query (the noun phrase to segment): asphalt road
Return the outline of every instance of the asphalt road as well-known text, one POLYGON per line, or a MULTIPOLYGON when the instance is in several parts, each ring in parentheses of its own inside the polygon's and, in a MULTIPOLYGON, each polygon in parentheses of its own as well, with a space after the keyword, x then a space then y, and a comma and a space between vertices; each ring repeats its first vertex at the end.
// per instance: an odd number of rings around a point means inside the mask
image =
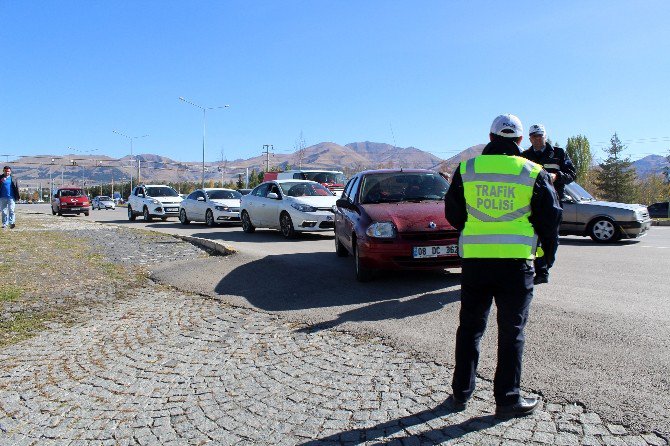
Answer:
MULTIPOLYGON (((643 239, 607 245, 594 244, 589 238, 563 237, 550 283, 536 288, 527 335, 522 388, 540 393, 550 401, 579 403, 610 421, 623 424, 637 430, 670 436, 670 278, 670 227, 654 227, 643 239)), ((295 240, 285 240, 277 231, 259 230, 253 234, 244 234, 239 226, 209 228, 202 224, 181 225, 176 219, 149 223, 127 221, 124 207, 113 211, 92 211, 89 217, 76 217, 169 233, 196 236, 217 240, 237 250, 235 255, 176 263, 153 273, 158 280, 192 291, 217 296, 225 301, 281 314, 292 320, 314 324, 315 330, 333 327, 347 331, 380 335, 396 346, 452 367, 459 306, 459 270, 442 273, 400 273, 382 274, 372 283, 360 284, 354 279, 353 259, 335 257, 332 234, 306 234, 295 240)), ((492 379, 495 366, 495 312, 491 313, 489 328, 482 342, 479 373, 483 378, 492 379)), ((49 212, 48 205, 29 205, 36 211, 49 212)))

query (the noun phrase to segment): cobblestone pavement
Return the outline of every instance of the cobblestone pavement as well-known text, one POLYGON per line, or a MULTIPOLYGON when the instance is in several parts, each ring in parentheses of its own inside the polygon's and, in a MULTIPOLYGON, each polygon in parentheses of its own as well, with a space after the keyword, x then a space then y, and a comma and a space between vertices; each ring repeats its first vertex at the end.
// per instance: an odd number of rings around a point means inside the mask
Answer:
MULTIPOLYGON (((654 434, 632 434, 623 426, 609 423, 579 406, 547 403, 534 416, 501 422, 491 417, 494 406, 491 383, 479 380, 476 395, 464 412, 453 412, 444 401, 450 394, 451 369, 389 347, 380 338, 363 338, 332 330, 311 331, 267 313, 224 305, 220 302, 159 287, 147 287, 131 291, 126 299, 110 302, 87 321, 68 328, 53 329, 0 351, 0 445, 229 445, 303 444, 430 445, 434 444, 509 445, 536 444, 569 445, 666 445, 665 441, 654 434)), ((114 250, 123 250, 122 241, 116 240, 114 250)))

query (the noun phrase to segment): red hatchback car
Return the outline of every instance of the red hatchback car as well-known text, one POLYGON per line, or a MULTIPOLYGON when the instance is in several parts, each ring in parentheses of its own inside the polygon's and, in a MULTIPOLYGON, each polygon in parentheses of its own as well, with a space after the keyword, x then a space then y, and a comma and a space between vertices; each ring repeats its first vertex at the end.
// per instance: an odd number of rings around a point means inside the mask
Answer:
POLYGON ((52 213, 53 215, 74 214, 82 214, 88 216, 90 211, 90 200, 81 188, 60 188, 53 196, 51 203, 52 213))
POLYGON ((350 253, 354 256, 356 277, 360 282, 370 280, 374 270, 383 269, 395 270, 438 269, 461 266, 461 260, 458 255, 458 231, 451 226, 444 216, 444 199, 449 183, 444 177, 434 171, 414 169, 410 170, 372 170, 359 173, 350 179, 335 207, 335 249, 338 256, 345 257, 350 253))

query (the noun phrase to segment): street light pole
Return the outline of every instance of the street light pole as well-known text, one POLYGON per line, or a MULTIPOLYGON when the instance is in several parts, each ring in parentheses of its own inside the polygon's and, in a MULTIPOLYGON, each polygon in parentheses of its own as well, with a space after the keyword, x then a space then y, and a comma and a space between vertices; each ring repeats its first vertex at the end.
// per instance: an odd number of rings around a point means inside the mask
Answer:
MULTIPOLYGON (((147 135, 137 136, 129 136, 116 130, 113 130, 113 132, 130 140, 130 149, 131 163, 133 160, 133 141, 134 139, 143 138, 149 136, 147 133, 147 135)), ((131 166, 130 177, 130 188, 131 194, 133 188, 132 184, 133 178, 133 169, 136 167, 133 165, 131 166)), ((138 181, 139 179, 139 163, 138 165, 138 181)))
POLYGON ((196 107, 203 111, 203 131, 202 154, 202 166, 201 183, 201 187, 204 188, 205 186, 204 182, 205 168, 205 159, 206 137, 206 111, 209 110, 220 109, 229 107, 229 105, 210 107, 202 106, 188 100, 183 97, 179 97, 180 100, 196 107))

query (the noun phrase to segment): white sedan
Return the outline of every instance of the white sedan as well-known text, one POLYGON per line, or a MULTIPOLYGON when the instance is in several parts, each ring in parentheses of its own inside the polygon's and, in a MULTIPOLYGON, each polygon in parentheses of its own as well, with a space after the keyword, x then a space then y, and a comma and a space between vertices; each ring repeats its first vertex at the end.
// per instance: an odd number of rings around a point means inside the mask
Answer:
POLYGON ((334 218, 333 207, 338 199, 327 188, 316 182, 304 180, 287 179, 265 182, 258 186, 241 199, 240 214, 244 232, 251 233, 257 228, 268 228, 279 229, 285 237, 290 238, 295 236, 296 232, 317 231, 333 231, 334 225, 334 218))
POLYGON ((182 224, 188 224, 192 221, 204 221, 209 226, 226 222, 238 222, 240 219, 240 199, 242 195, 235 190, 222 188, 207 188, 196 190, 187 196, 180 204, 179 219, 182 224))

